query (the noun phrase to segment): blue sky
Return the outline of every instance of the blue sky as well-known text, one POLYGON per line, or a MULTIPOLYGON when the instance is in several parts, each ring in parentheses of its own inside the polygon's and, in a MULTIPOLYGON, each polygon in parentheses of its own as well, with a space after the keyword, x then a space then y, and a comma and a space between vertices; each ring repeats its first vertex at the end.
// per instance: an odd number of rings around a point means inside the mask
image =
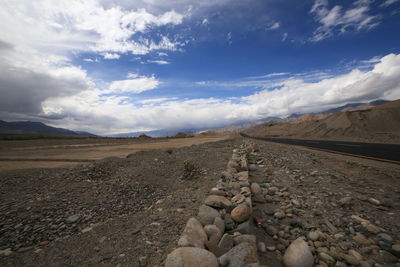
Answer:
POLYGON ((156 1, 152 0, 122 1, 110 0, 69 1, 63 4, 56 1, 8 1, 0 7, 1 30, 0 43, 0 93, 4 96, 0 101, 0 118, 7 120, 36 120, 55 126, 104 134, 172 128, 212 128, 247 120, 255 120, 273 116, 284 117, 294 113, 319 111, 352 102, 400 98, 400 0, 360 0, 356 1, 332 0, 289 1, 275 0, 201 0, 197 1, 179 0, 156 1))

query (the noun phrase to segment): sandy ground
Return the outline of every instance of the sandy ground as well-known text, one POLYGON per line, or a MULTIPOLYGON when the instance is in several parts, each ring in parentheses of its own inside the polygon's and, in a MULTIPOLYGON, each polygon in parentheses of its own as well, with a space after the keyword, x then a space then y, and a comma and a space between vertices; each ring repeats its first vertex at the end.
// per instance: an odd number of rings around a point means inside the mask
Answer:
POLYGON ((157 149, 168 149, 196 145, 228 139, 230 135, 219 135, 203 137, 199 136, 191 138, 161 139, 138 140, 136 139, 112 139, 52 140, 36 140, 14 141, 0 141, 0 170, 28 169, 29 168, 51 168, 66 167, 111 157, 124 158, 133 153, 157 149))

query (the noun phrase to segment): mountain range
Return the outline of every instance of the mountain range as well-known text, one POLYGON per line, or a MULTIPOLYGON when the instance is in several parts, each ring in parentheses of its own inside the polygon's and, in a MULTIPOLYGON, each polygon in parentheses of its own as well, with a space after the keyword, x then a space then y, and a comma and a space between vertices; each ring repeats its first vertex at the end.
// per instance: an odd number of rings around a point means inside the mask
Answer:
POLYGON ((96 135, 87 132, 77 131, 68 130, 68 129, 52 127, 40 122, 24 121, 8 122, 0 120, 0 134, 5 135, 24 135, 43 136, 47 136, 70 137, 96 137, 96 135))

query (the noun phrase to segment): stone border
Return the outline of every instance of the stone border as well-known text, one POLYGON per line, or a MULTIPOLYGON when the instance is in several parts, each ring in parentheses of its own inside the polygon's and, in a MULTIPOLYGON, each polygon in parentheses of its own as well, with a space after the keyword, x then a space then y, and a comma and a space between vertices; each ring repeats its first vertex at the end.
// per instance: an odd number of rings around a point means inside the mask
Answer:
POLYGON ((210 194, 206 198, 203 205, 199 209, 198 215, 189 219, 178 242, 178 248, 169 254, 165 262, 165 267, 194 266, 214 267, 223 266, 260 266, 257 252, 256 237, 250 234, 250 229, 254 224, 252 216, 252 197, 262 194, 262 190, 258 184, 249 182, 249 176, 248 155, 256 150, 256 146, 250 143, 241 144, 238 149, 234 149, 232 156, 227 165, 227 170, 221 173, 221 177, 216 186, 210 190, 210 194))

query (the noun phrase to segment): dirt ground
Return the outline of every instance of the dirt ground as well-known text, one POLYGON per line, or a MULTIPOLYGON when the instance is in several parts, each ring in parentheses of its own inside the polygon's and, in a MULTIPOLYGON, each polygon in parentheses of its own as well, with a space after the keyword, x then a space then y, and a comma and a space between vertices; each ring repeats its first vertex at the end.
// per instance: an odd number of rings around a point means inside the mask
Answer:
MULTIPOLYGON (((156 150, 137 152, 126 158, 111 158, 66 168, 10 170, 0 172, 0 252, 0 266, 160 266, 174 248, 188 218, 196 215, 208 192, 215 185, 232 154, 232 150, 244 142, 242 138, 199 144, 168 150, 156 150), (184 162, 191 162, 201 167, 188 179, 184 167, 184 162), (12 252, 4 255, 7 250, 12 252)), ((260 151, 249 158, 251 162, 262 162, 257 169, 250 172, 250 179, 256 182, 270 184, 289 194, 272 195, 273 202, 255 203, 254 213, 280 232, 277 239, 262 227, 254 230, 258 240, 275 249, 260 255, 262 263, 272 266, 281 266, 280 257, 293 235, 292 230, 299 235, 306 235, 310 229, 325 229, 324 221, 330 221, 347 236, 349 227, 357 226, 348 218, 352 215, 359 215, 384 229, 392 238, 394 244, 400 241, 400 177, 400 166, 396 165, 349 157, 280 144, 250 140, 259 145, 260 151), (360 194, 375 198, 386 205, 377 206, 356 198, 360 194), (352 205, 341 207, 337 202, 346 195, 354 198, 352 205), (302 205, 289 213, 287 203, 297 198, 302 205), (284 218, 276 219, 273 215, 276 209, 283 209, 288 215, 284 218)), ((364 253, 362 246, 350 240, 325 242, 324 246, 339 246, 340 241, 360 251, 367 260, 377 255, 364 253)), ((383 259, 382 266, 393 266, 383 259)))
POLYGON ((130 154, 140 151, 144 151, 156 149, 167 149, 187 146, 223 140, 229 138, 229 135, 216 135, 214 136, 198 136, 191 138, 173 138, 169 139, 165 138, 144 140, 138 139, 97 138, 79 139, 61 139, 27 140, 20 140, 12 141, 0 140, 0 170, 5 170, 35 168, 43 168, 66 167, 111 157, 125 158, 130 154))

